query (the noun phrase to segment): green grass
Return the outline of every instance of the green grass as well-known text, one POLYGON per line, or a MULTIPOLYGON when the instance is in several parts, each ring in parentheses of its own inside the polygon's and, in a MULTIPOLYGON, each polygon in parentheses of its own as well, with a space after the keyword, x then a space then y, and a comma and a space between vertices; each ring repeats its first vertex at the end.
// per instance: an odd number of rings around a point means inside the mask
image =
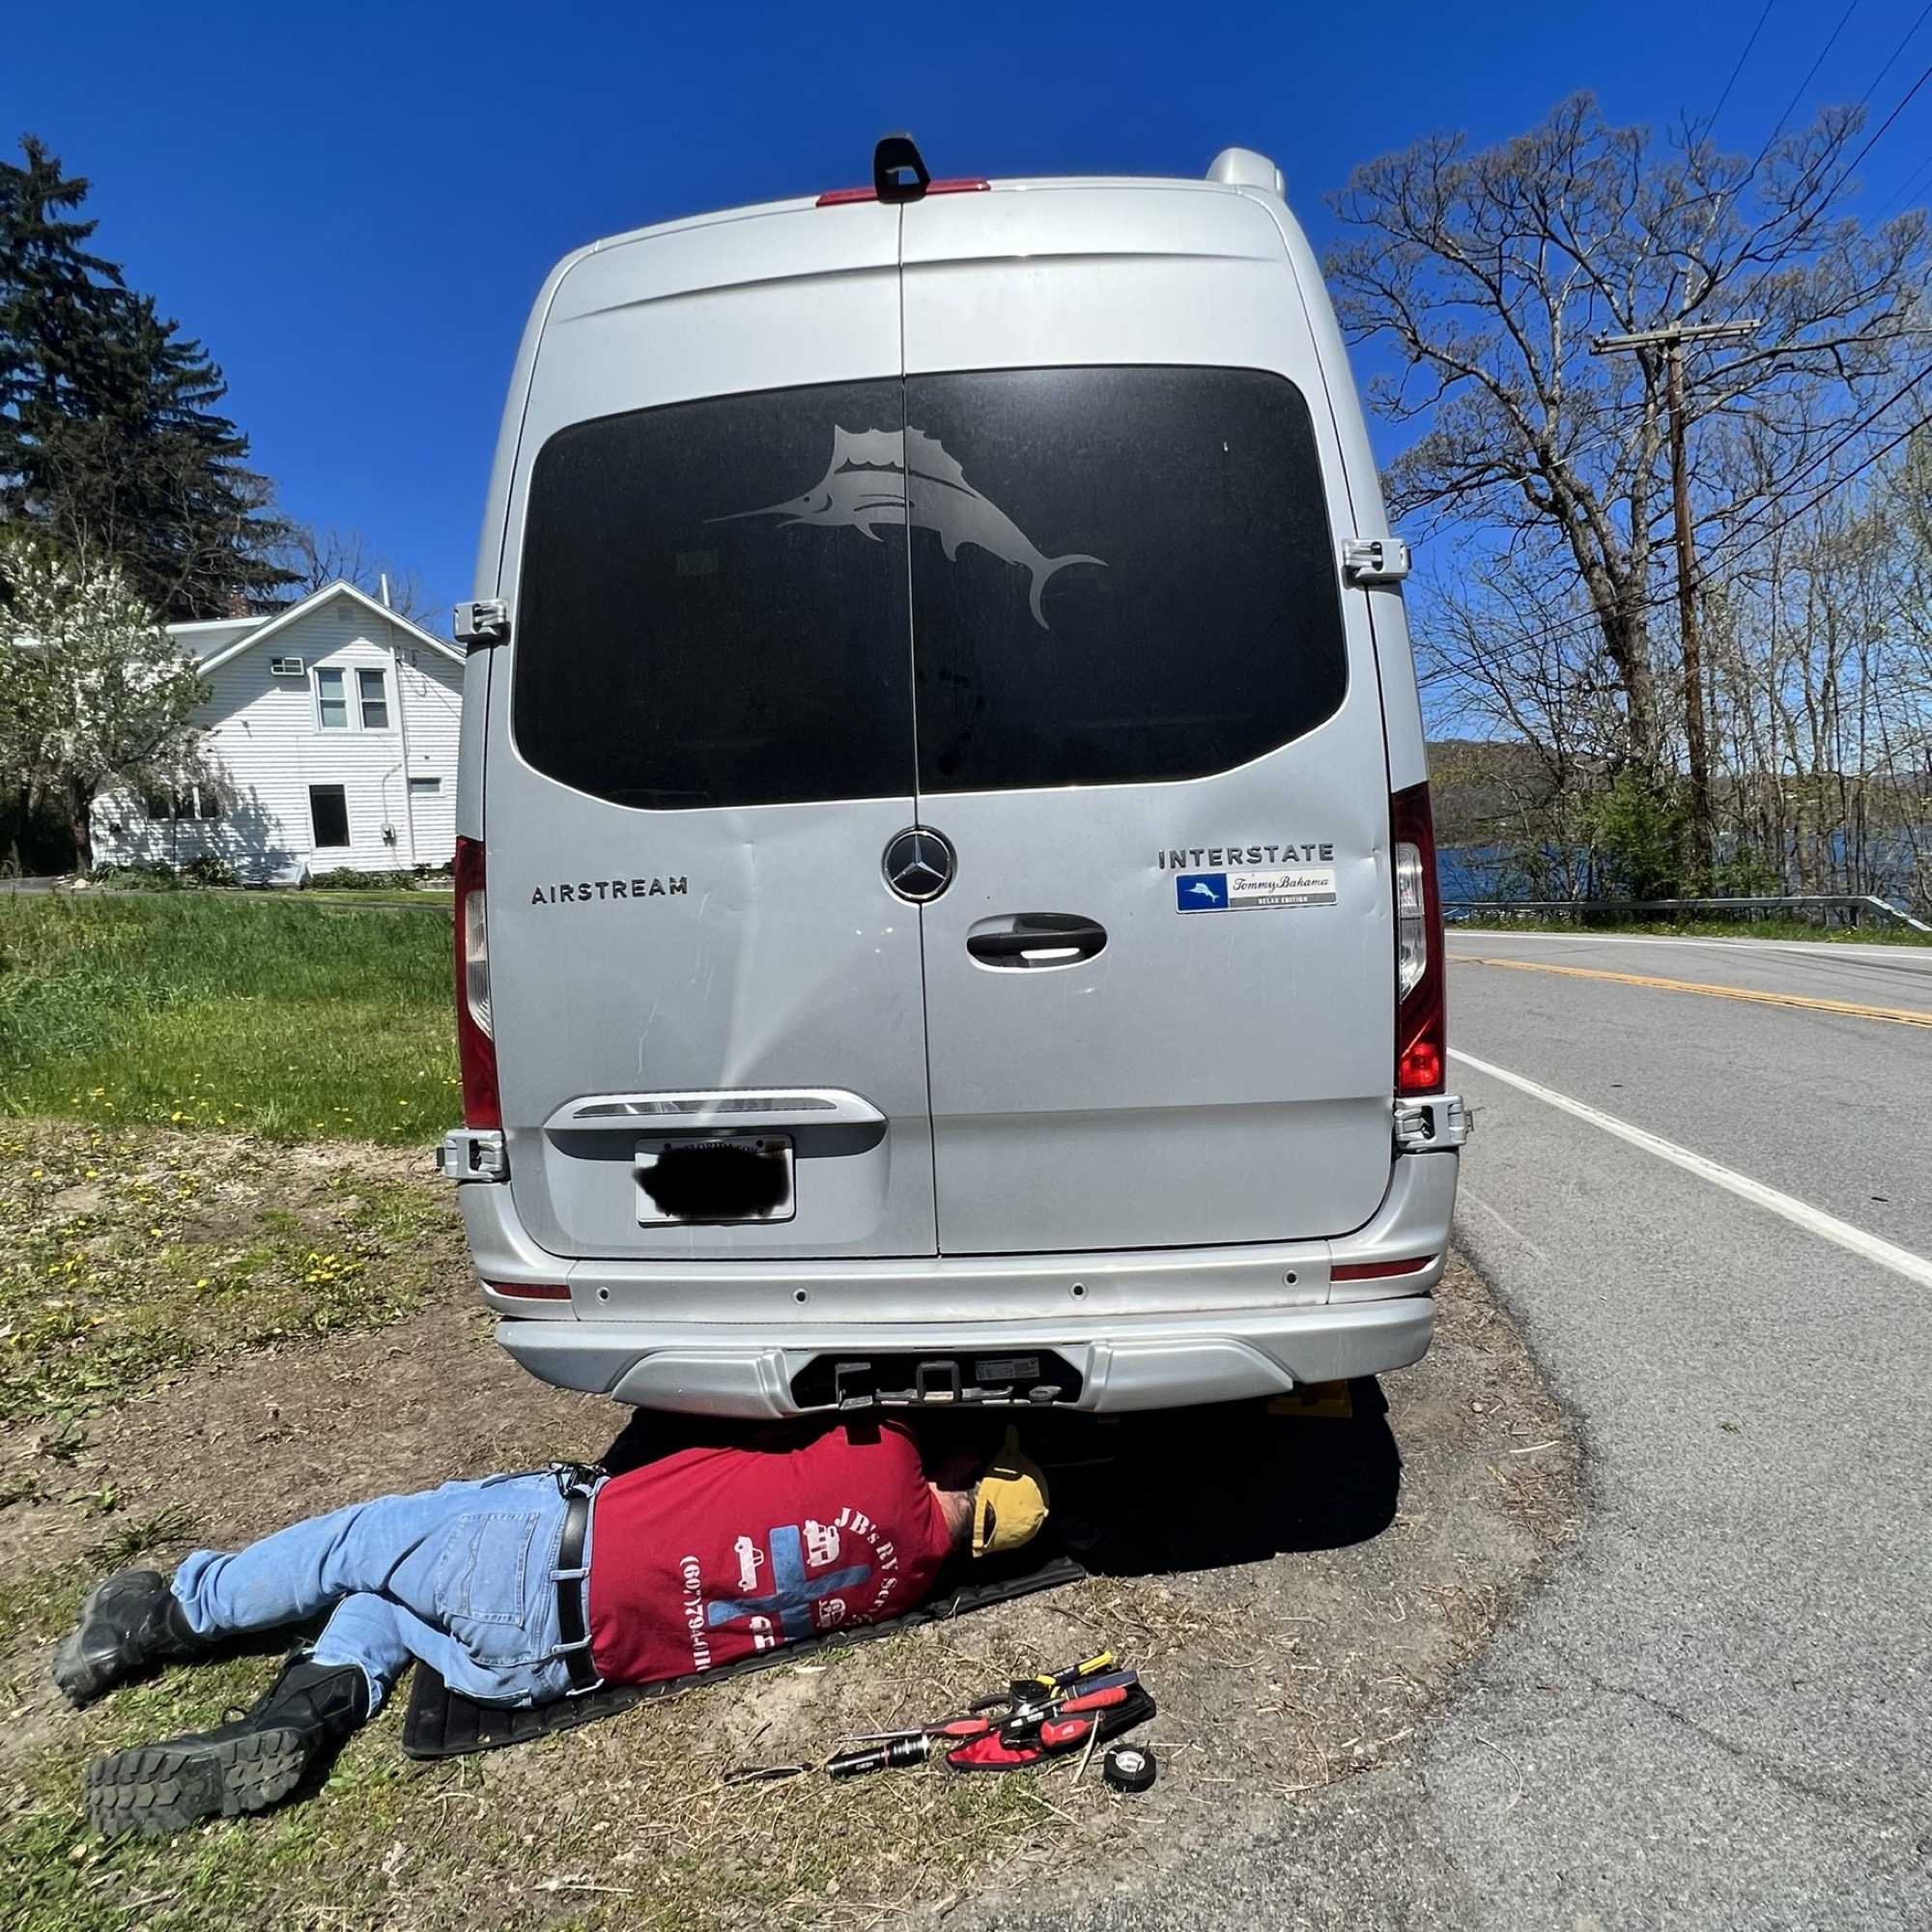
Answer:
MULTIPOLYGON (((9 1932, 220 1932, 381 1925, 401 1932, 697 1932, 697 1928, 877 1925, 975 1888, 1024 1852, 1042 1860, 1132 1824, 1131 1804, 1107 1795, 1096 1775, 1073 1791, 1070 1761, 1049 1771, 960 1778, 938 1768, 846 1784, 811 1776, 778 1786, 720 1787, 738 1748, 718 1728, 737 1700, 729 1687, 711 1687, 522 1750, 419 1765, 401 1755, 398 1721, 388 1714, 351 1740, 314 1799, 261 1817, 211 1822, 175 1837, 101 1839, 89 1829, 80 1804, 82 1770, 92 1755, 218 1722, 224 1706, 247 1705, 272 1676, 273 1661, 259 1655, 215 1661, 125 1689, 61 1727, 61 1739, 25 1768, 0 1833, 0 1891, 9 1932)), ((844 1705, 779 1722, 754 1748, 797 1755, 825 1750, 838 1722, 865 1713, 844 1705)), ((838 1659, 823 1682, 852 1677, 855 1699, 876 1681, 838 1659)), ((951 1661, 954 1695, 970 1666, 951 1661)))
MULTIPOLYGON (((42 1124, 15 1134, 0 1127, 0 1423, 79 1418, 119 1402, 164 1372, 200 1359, 304 1336, 386 1326, 417 1312, 458 1246, 453 1217, 443 1191, 384 1173, 358 1172, 355 1163, 288 1167, 264 1158, 261 1144, 235 1136, 42 1124)), ((396 1165, 364 1152, 364 1166, 396 1165)))
POLYGON ((433 912, 366 901, 356 907, 187 893, 78 899, 63 895, 0 899, 0 1109, 16 1115, 71 1118, 108 1124, 156 1122, 237 1125, 280 1141, 336 1136, 405 1142, 434 1141, 458 1118, 448 921, 433 912))

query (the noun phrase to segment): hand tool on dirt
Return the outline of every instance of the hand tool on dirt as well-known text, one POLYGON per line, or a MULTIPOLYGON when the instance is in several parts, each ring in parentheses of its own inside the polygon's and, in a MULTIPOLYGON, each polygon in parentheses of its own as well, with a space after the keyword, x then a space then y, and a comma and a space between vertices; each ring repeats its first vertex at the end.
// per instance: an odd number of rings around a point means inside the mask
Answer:
POLYGON ((1113 1736, 1152 1715, 1153 1705, 1132 1668, 1113 1668, 1114 1655, 1105 1652, 1083 1662, 1010 1683, 1007 1690, 976 1700, 965 1714, 929 1724, 847 1738, 848 1748, 828 1759, 824 1768, 830 1776, 840 1779, 922 1764, 940 1752, 954 1769, 1006 1768, 1078 1747, 1094 1738, 1113 1736))
POLYGON ((950 1749, 961 1741, 983 1735, 992 1728, 996 1719, 986 1715, 968 1716, 927 1726, 864 1736, 851 1741, 862 1747, 844 1751, 828 1759, 825 1768, 831 1778, 846 1778, 887 1769, 903 1768, 922 1763, 937 1749, 950 1749))
POLYGON ((1091 1693, 1093 1697, 1061 1698, 1043 1705, 1022 1705, 996 1729, 954 1746, 944 1757, 949 1767, 958 1771, 1008 1770, 1081 1748, 1091 1741, 1105 1742, 1155 1716, 1155 1702, 1138 1681, 1091 1693))

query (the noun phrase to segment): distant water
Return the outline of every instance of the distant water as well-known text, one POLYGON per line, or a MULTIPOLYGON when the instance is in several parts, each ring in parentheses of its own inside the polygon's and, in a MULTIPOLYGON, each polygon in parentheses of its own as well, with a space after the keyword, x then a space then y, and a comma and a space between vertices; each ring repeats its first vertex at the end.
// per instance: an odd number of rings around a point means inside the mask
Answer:
MULTIPOLYGON (((1440 894, 1443 903, 1523 896, 1520 887, 1509 891, 1499 890, 1499 877, 1510 858, 1509 848, 1497 845, 1438 848, 1437 867, 1440 894)), ((1879 839, 1867 846, 1868 861, 1878 873, 1877 895, 1903 906, 1915 896, 1913 847, 1902 838, 1879 839)), ((1829 863, 1841 863, 1843 854, 1842 836, 1836 837, 1829 863)), ((1932 842, 1930 828, 1919 835, 1921 842, 1932 842)), ((1826 890, 1844 891, 1846 887, 1833 886, 1826 890)))
POLYGON ((1497 897, 1496 876, 1507 856, 1506 848, 1498 846, 1438 848, 1436 858, 1440 895, 1444 902, 1497 897))

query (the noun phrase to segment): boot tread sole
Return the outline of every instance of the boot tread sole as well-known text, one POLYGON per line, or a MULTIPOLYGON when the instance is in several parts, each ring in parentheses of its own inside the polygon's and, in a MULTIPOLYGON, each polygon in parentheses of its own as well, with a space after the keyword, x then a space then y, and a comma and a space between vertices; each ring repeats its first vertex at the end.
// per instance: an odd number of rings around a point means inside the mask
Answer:
POLYGON ((206 1743, 137 1747, 103 1758, 89 1767, 84 1780, 89 1820, 103 1833, 177 1831, 206 1816, 231 1816, 267 1809, 284 1799, 299 1781, 310 1754, 299 1731, 276 1728, 206 1743))

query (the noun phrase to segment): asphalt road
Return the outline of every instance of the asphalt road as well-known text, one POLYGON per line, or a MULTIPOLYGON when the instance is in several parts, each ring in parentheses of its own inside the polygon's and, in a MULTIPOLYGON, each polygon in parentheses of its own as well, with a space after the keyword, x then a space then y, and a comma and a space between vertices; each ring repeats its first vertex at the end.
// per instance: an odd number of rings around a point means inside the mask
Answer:
POLYGON ((1451 939, 1451 1030, 1456 1050, 1664 1141, 1775 1194, 1752 1198, 1463 1061, 1454 1078, 1477 1110, 1459 1208, 1459 1236, 1516 1319, 1585 1442, 1587 1505, 1578 1539, 1473 1670, 1410 1764, 1341 1784, 1275 1829, 1211 1832, 1164 1869, 1156 1890, 1074 1898, 999 1922, 1104 1926, 1353 1925, 1528 1929, 1932 1927, 1932 1028, 1841 1006, 1932 1018, 1932 950, 1480 933, 1451 939), (1635 982, 1660 979, 1828 1005, 1781 1005, 1635 982), (1893 1246, 1889 1262, 1846 1246, 1847 1230, 1893 1246))

